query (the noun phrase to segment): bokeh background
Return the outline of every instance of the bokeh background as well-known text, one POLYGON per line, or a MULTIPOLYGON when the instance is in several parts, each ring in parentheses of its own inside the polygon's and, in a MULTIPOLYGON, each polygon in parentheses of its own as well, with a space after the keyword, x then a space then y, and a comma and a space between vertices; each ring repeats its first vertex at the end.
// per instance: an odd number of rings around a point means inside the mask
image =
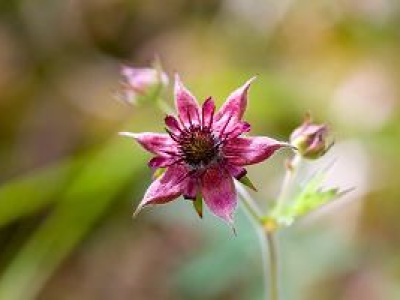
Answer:
MULTIPOLYGON (((259 77, 252 87, 246 119, 252 123, 252 133, 286 140, 292 129, 301 123, 304 112, 311 111, 316 121, 329 123, 337 144, 321 161, 304 165, 306 170, 322 168, 334 161, 325 185, 355 189, 345 197, 280 232, 281 287, 284 300, 391 300, 400 299, 400 155, 399 83, 400 78, 400 2, 396 0, 340 0, 336 1, 252 0, 7 0, 0 3, 0 300, 12 300, 239 299, 264 299, 264 281, 260 245, 251 224, 240 209, 236 216, 237 237, 233 235, 228 227, 207 212, 203 220, 199 219, 189 203, 182 200, 144 211, 133 221, 131 215, 152 177, 146 165, 149 155, 128 139, 116 136, 117 131, 163 131, 163 114, 153 105, 129 106, 114 100, 112 93, 120 87, 119 66, 124 63, 146 67, 157 53, 160 57, 169 75, 177 71, 199 100, 213 95, 220 105, 229 93, 255 74, 259 77)), ((275 197, 284 172, 283 161, 291 154, 283 150, 266 163, 248 169, 260 191, 253 196, 265 208, 275 197)), ((172 103, 171 92, 166 100, 172 103)))

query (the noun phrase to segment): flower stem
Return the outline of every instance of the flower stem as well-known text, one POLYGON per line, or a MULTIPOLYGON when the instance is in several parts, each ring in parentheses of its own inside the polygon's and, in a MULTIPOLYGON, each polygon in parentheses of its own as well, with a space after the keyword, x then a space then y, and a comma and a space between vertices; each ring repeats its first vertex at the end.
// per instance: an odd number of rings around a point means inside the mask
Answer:
POLYGON ((266 237, 266 241, 268 246, 268 255, 269 261, 268 259, 269 271, 269 300, 279 300, 279 280, 278 259, 278 255, 276 237, 274 232, 267 229, 265 233, 266 237))
POLYGON ((251 218, 259 225, 261 224, 262 220, 262 214, 259 208, 253 199, 250 195, 243 187, 240 183, 236 182, 235 183, 236 189, 240 195, 243 201, 242 201, 251 218))
POLYGON ((276 210, 280 211, 283 207, 286 201, 288 201, 289 196, 292 191, 292 184, 298 170, 300 166, 302 159, 300 155, 296 154, 288 164, 284 179, 281 188, 276 204, 276 210))
POLYGON ((252 222, 256 230, 259 234, 261 244, 262 258, 263 258, 264 272, 266 287, 269 286, 268 295, 266 291, 266 300, 279 300, 278 263, 277 245, 275 239, 275 235, 274 231, 264 227, 262 215, 259 208, 252 198, 243 187, 238 183, 236 183, 236 188, 241 197, 248 216, 252 222))

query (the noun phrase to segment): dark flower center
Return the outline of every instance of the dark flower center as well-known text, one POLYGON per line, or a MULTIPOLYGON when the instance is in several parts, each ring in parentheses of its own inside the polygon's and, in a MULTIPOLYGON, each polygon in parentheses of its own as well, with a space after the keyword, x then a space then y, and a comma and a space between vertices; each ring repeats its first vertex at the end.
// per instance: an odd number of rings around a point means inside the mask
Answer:
POLYGON ((219 148, 218 139, 211 133, 210 129, 206 128, 196 127, 191 128, 183 131, 179 137, 179 143, 181 152, 185 162, 189 165, 194 168, 199 168, 207 166, 217 158, 219 153, 219 148))

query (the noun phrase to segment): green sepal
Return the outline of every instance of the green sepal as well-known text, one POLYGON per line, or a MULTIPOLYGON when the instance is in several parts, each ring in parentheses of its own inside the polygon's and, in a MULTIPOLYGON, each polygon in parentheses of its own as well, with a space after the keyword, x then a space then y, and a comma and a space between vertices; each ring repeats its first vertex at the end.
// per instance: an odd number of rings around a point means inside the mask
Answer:
POLYGON ((200 193, 197 193, 196 197, 197 198, 193 200, 193 206, 196 212, 201 219, 203 216, 203 200, 200 193))
POLYGON ((257 191, 256 187, 255 186, 251 181, 248 176, 244 176, 238 181, 240 182, 244 185, 255 191, 257 191))
POLYGON ((155 170, 152 177, 153 177, 153 180, 155 180, 159 178, 165 173, 166 169, 167 168, 159 168, 155 170))

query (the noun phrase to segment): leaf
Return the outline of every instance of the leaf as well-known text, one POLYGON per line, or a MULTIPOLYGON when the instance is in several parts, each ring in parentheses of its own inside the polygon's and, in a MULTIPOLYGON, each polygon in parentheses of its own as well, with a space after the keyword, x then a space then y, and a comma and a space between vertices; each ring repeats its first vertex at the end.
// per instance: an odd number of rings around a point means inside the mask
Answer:
POLYGON ((0 187, 0 228, 20 218, 31 214, 58 201, 58 197, 56 195, 62 191, 64 187, 68 184, 79 165, 77 161, 67 160, 54 165, 48 166, 7 182, 0 187))
MULTIPOLYGON (((90 231, 105 213, 113 201, 118 199, 117 195, 121 189, 129 184, 133 174, 141 168, 144 156, 140 153, 132 156, 132 150, 119 139, 114 138, 104 146, 85 157, 84 163, 79 169, 58 201, 57 205, 49 216, 38 228, 18 252, 0 278, 0 299, 18 299, 31 300, 35 299, 43 286, 62 262, 90 231), (20 289, 15 289, 16 285, 20 289)), ((11 204, 13 199, 6 199, 11 204)))
POLYGON ((309 181, 298 195, 294 197, 294 201, 285 205, 281 208, 274 209, 272 215, 281 225, 288 226, 290 225, 299 218, 312 212, 320 208, 324 205, 342 196, 353 189, 341 190, 338 188, 332 188, 324 189, 320 188, 326 173, 319 173, 309 180, 309 181))

